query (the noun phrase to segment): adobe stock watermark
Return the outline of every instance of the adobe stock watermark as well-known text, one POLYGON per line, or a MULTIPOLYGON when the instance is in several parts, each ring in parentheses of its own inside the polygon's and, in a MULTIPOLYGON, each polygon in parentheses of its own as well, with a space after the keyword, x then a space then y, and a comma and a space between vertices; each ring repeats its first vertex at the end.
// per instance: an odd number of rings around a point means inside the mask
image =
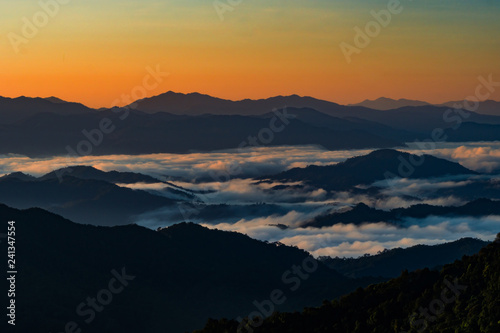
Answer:
POLYGON ((27 44, 38 35, 40 30, 47 26, 51 19, 57 16, 60 11, 61 6, 69 4, 72 0, 40 0, 38 3, 40 10, 34 13, 31 18, 25 17, 22 18, 22 25, 20 34, 13 32, 8 33, 7 37, 15 53, 20 53, 20 47, 27 44))
MULTIPOLYGON (((478 77, 479 82, 476 87, 473 95, 466 97, 463 102, 454 105, 454 109, 447 109, 443 114, 443 122, 454 125, 450 128, 455 131, 459 129, 465 120, 469 118, 472 112, 478 111, 480 107, 480 101, 488 99, 496 91, 496 87, 500 87, 500 81, 497 82, 493 80, 493 74, 489 74, 487 78, 483 76, 478 77)), ((387 187, 389 184, 389 180, 398 177, 405 178, 409 178, 413 175, 417 168, 424 164, 426 156, 422 155, 417 158, 410 156, 407 161, 401 154, 398 158, 400 162, 398 169, 398 176, 388 171, 384 175, 387 187)), ((437 149, 437 142, 445 142, 449 139, 444 128, 439 127, 432 130, 430 134, 430 138, 422 140, 416 140, 413 142, 421 151, 437 149)))
POLYGON ((225 20, 224 14, 227 12, 233 12, 237 6, 238 6, 244 1, 242 0, 215 0, 213 3, 214 8, 221 21, 225 20))
MULTIPOLYGON (((270 292, 268 299, 261 301, 254 300, 253 304, 256 310, 250 313, 245 319, 238 317, 236 320, 240 323, 237 329, 237 333, 244 333, 242 332, 252 333, 254 329, 260 327, 263 323, 265 318, 267 318, 274 313, 276 305, 280 305, 286 302, 287 298, 284 291, 281 289, 275 289, 270 292)), ((281 279, 282 283, 286 286, 289 291, 294 292, 298 290, 303 282, 307 280, 313 274, 317 271, 319 264, 313 257, 309 256, 302 261, 301 265, 294 265, 288 270, 283 273, 281 279)))
MULTIPOLYGON (((98 291, 95 297, 87 297, 84 301, 77 305, 75 310, 77 314, 85 324, 89 325, 94 321, 98 314, 104 311, 106 306, 108 306, 113 300, 115 296, 123 292, 123 291, 129 284, 129 282, 134 280, 136 276, 128 275, 126 271, 124 266, 119 273, 116 269, 111 270, 112 277, 109 281, 107 287, 98 291)), ((80 324, 75 321, 70 321, 65 324, 63 331, 60 333, 83 333, 82 324, 80 324)))
POLYGON ((353 45, 346 42, 341 42, 339 45, 342 52, 348 64, 352 63, 352 58, 353 54, 360 54, 362 50, 369 46, 374 38, 379 36, 383 28, 385 28, 391 23, 393 16, 401 14, 403 12, 404 8, 400 0, 389 0, 385 9, 379 11, 371 10, 370 13, 373 18, 365 24, 364 29, 362 29, 358 26, 353 27, 355 34, 353 40, 353 45))
MULTIPOLYGON (((267 127, 263 127, 254 135, 250 135, 238 145, 238 152, 241 153, 248 148, 253 148, 265 146, 271 144, 274 140, 277 133, 283 132, 290 123, 292 119, 296 119, 296 115, 288 113, 288 108, 285 107, 281 109, 273 109, 274 116, 270 119, 267 127)), ((237 176, 243 173, 241 166, 237 161, 228 164, 225 169, 213 171, 213 170, 209 171, 210 178, 215 182, 225 183, 229 182, 232 178, 237 176)), ((182 202, 177 204, 180 212, 183 217, 184 221, 189 221, 192 216, 199 215, 200 211, 197 206, 184 204, 182 202)), ((204 194, 197 194, 198 198, 206 202, 208 201, 204 194)), ((200 191, 207 191, 211 188, 204 188, 200 191)))
MULTIPOLYGON (((463 291, 467 290, 467 286, 458 284, 458 279, 454 280, 453 284, 446 279, 443 280, 446 287, 443 288, 439 298, 432 300, 426 308, 420 307, 418 311, 413 313, 410 317, 410 326, 418 332, 420 333, 425 331, 429 327, 429 323, 435 322, 442 313, 444 312, 446 305, 450 304, 456 301, 463 291)), ((403 331, 400 333, 409 333, 403 331)))
MULTIPOLYGON (((113 113, 117 114, 119 120, 123 121, 127 119, 130 113, 130 109, 135 109, 137 106, 136 101, 147 97, 149 91, 156 89, 170 74, 167 72, 162 72, 159 63, 154 70, 149 66, 145 68, 147 73, 143 78, 142 85, 138 85, 131 89, 130 94, 122 94, 120 98, 114 100, 110 107, 113 113), (115 107, 116 105, 123 103, 127 106, 121 108, 115 107)), ((106 135, 109 135, 117 129, 116 125, 109 117, 103 117, 99 122, 94 129, 83 129, 81 133, 85 137, 73 147, 68 145, 64 148, 68 154, 68 159, 73 158, 87 156, 91 155, 94 149, 103 143, 106 135)), ((62 181, 63 174, 72 172, 70 167, 63 170, 57 170, 56 173, 60 183, 62 181)))

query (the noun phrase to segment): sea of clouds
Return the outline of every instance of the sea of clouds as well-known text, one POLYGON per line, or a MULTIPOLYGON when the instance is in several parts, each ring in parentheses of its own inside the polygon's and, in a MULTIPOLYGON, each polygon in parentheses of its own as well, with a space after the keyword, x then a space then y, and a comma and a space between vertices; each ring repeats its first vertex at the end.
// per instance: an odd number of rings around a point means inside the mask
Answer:
MULTIPOLYGON (((207 204, 249 205, 256 203, 279 205, 281 212, 265 216, 229 217, 207 221, 192 216, 189 220, 214 228, 241 232, 259 240, 276 241, 302 248, 317 256, 321 255, 355 257, 368 253, 373 254, 386 248, 406 247, 418 244, 437 244, 465 237, 475 237, 491 241, 500 230, 500 218, 496 216, 480 218, 459 217, 455 218, 443 218, 431 217, 421 220, 407 220, 402 228, 384 223, 373 223, 360 226, 349 224, 318 229, 299 227, 306 221, 320 214, 362 202, 372 207, 380 209, 390 209, 422 203, 437 205, 463 205, 465 201, 453 195, 437 196, 433 195, 437 190, 457 188, 478 180, 498 180, 500 173, 500 142, 479 142, 475 143, 441 143, 434 150, 423 151, 411 143, 404 151, 417 154, 429 154, 460 163, 466 167, 484 174, 472 177, 458 176, 419 180, 397 179, 379 184, 382 196, 355 195, 347 192, 328 193, 322 189, 307 189, 285 188, 278 190, 270 190, 275 184, 258 183, 252 178, 278 173, 291 168, 312 165, 327 165, 341 162, 351 157, 368 154, 371 150, 330 151, 314 146, 259 147, 242 150, 229 150, 205 153, 90 156, 76 158, 56 157, 34 159, 15 155, 0 156, 0 175, 18 171, 39 176, 57 169, 73 165, 89 165, 104 171, 129 171, 147 174, 201 194, 201 200, 207 204), (277 224, 286 225, 288 229, 276 228, 277 224), (230 174, 227 170, 235 170, 235 164, 239 172, 230 174)), ((134 218, 136 223, 152 228, 162 227, 186 220, 176 207, 146 213, 134 218)), ((160 182, 156 184, 143 184, 119 185, 136 189, 149 190, 161 196, 167 186, 160 182)), ((302 185, 298 183, 286 185, 302 185)))

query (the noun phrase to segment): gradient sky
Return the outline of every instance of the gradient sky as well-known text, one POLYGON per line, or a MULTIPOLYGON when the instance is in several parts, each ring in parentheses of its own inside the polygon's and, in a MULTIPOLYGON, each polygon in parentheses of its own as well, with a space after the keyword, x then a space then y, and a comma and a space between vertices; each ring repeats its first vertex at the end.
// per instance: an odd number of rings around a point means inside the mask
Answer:
MULTIPOLYGON (((0 1, 0 95, 9 97, 26 96, 54 96, 96 107, 108 107, 118 98, 142 83, 147 67, 157 67, 171 75, 156 88, 147 92, 150 97, 170 90, 186 93, 194 91, 230 99, 257 98, 291 94, 308 95, 341 103, 353 103, 381 97, 420 99, 435 102, 463 99, 473 94, 478 83, 477 77, 492 74, 500 82, 500 0, 402 0, 403 11, 392 19, 360 54, 353 54, 351 65, 347 63, 339 46, 342 41, 354 45, 354 26, 364 27, 372 18, 369 11, 386 9, 389 0, 244 0, 220 20, 211 0, 72 0, 61 6, 58 13, 16 53, 9 40, 9 32, 22 36, 23 17, 30 19, 41 10, 38 0, 0 1)), ((500 101, 500 86, 490 98, 500 101)))

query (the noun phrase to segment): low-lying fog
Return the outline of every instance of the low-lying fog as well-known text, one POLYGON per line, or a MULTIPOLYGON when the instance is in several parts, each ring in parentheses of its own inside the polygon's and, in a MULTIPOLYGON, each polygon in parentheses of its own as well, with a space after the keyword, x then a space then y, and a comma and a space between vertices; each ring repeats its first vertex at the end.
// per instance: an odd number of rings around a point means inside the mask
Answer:
MULTIPOLYGON (((57 157, 38 159, 12 155, 0 156, 0 175, 18 171, 39 176, 59 168, 74 165, 88 165, 106 171, 131 171, 151 175, 196 193, 200 202, 209 205, 225 204, 232 206, 221 216, 203 218, 196 205, 187 204, 151 212, 135 217, 136 223, 152 228, 167 226, 185 220, 200 223, 208 227, 241 232, 260 240, 277 241, 305 249, 317 256, 321 255, 355 257, 368 253, 373 254, 386 248, 406 247, 418 244, 437 244, 465 237, 475 237, 491 241, 500 230, 500 216, 489 216, 481 218, 459 217, 452 218, 434 217, 419 220, 406 219, 402 228, 383 223, 372 223, 359 226, 351 224, 320 228, 298 228, 301 224, 320 214, 362 202, 374 208, 387 209, 410 206, 419 203, 438 205, 462 205, 468 201, 448 190, 463 187, 475 182, 491 182, 500 184, 500 142, 474 143, 441 143, 433 150, 422 150, 413 143, 405 151, 417 154, 425 153, 457 162, 484 175, 471 177, 459 176, 436 179, 411 180, 398 179, 378 185, 383 187, 379 196, 359 195, 343 192, 329 193, 322 189, 307 189, 297 190, 293 187, 276 189, 271 188, 282 184, 257 183, 253 178, 277 173, 295 167, 304 167, 311 164, 326 165, 341 162, 351 157, 368 154, 371 150, 329 151, 314 146, 286 147, 263 147, 241 150, 230 150, 207 153, 91 156, 75 158, 57 157), (244 206, 257 205, 251 209, 244 210, 244 206)), ((140 184, 118 185, 155 192, 160 195, 167 195, 161 191, 169 185, 159 182, 155 184, 140 184)))

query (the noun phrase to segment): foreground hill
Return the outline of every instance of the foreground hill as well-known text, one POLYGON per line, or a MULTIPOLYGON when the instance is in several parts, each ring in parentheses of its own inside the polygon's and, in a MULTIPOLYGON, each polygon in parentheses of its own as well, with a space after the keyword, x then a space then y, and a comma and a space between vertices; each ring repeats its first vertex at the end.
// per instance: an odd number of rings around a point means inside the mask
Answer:
POLYGON ((423 155, 423 163, 421 157, 411 154, 390 149, 383 149, 371 153, 367 155, 351 158, 344 162, 328 166, 309 166, 305 168, 295 168, 273 176, 262 177, 261 180, 268 181, 295 182, 300 181, 312 186, 329 190, 348 190, 358 185, 369 185, 377 181, 398 177, 405 178, 414 178, 416 179, 466 174, 473 175, 477 173, 466 168, 457 163, 442 159, 429 155, 423 155), (412 165, 410 161, 415 161, 418 163, 412 165))
MULTIPOLYGON (((74 322, 85 332, 183 332, 202 326, 209 317, 243 317, 256 309, 253 303, 267 300, 273 290, 280 289, 287 301, 275 308, 284 311, 293 311, 320 303, 323 298, 334 298, 377 280, 355 280, 347 278, 314 260, 304 251, 291 247, 257 241, 241 234, 206 229, 197 225, 184 223, 160 230, 154 231, 133 225, 109 228, 75 224, 58 216, 39 209, 19 211, 0 204, 0 219, 4 221, 16 220, 17 250, 16 258, 19 263, 16 300, 18 305, 16 328, 20 332, 63 332, 68 322, 74 322), (111 278, 123 275, 135 277, 128 280, 122 291, 113 295, 113 299, 102 312, 93 311, 95 318, 86 323, 92 313, 86 305, 79 313, 76 308, 90 297, 96 297, 101 290, 109 289, 111 278), (305 277, 304 266, 311 272, 305 277), (293 269, 300 266, 300 272, 293 269), (89 313, 80 316, 81 311, 89 313)), ((113 290, 122 284, 114 281, 113 290)))
POLYGON ((475 333, 479 332, 492 333, 500 331, 500 304, 497 299, 500 292, 500 234, 496 241, 482 249, 478 254, 447 265, 439 272, 426 269, 412 273, 405 272, 398 278, 385 283, 362 288, 338 300, 326 301, 318 308, 310 308, 301 313, 276 313, 263 321, 243 322, 224 320, 210 320, 202 330, 196 331, 197 333, 244 332, 266 333, 343 332, 365 333, 370 332, 390 333, 411 332, 458 332, 475 333))

